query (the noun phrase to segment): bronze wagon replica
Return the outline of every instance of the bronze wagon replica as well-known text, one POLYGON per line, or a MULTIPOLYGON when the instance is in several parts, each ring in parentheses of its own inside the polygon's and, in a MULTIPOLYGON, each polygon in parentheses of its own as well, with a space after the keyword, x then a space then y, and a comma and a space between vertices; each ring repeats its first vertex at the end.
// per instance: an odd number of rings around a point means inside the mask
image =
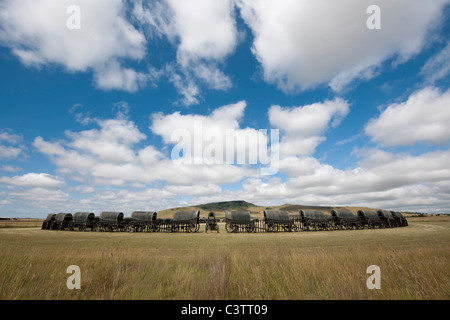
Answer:
POLYGON ((392 213, 392 211, 380 210, 377 211, 377 212, 385 227, 395 227, 395 222, 394 217, 392 213))
POLYGON ((377 212, 368 210, 359 210, 357 214, 363 227, 367 227, 371 229, 373 229, 376 227, 382 228, 385 226, 384 222, 379 216, 377 212))
POLYGON ((55 219, 52 224, 51 229, 54 230, 68 230, 69 225, 71 222, 73 218, 72 214, 70 213, 58 213, 57 215, 56 213, 55 219))
POLYGON ((135 211, 131 213, 131 218, 128 224, 128 232, 153 232, 157 231, 162 221, 157 219, 157 212, 135 211))
POLYGON ((165 220, 166 227, 165 229, 169 232, 178 232, 182 231, 190 233, 194 233, 199 231, 200 225, 200 211, 195 210, 193 211, 179 211, 174 213, 173 219, 165 220))
POLYGON ((335 230, 336 229, 354 229, 352 228, 358 229, 362 229, 362 225, 358 217, 350 211, 348 210, 331 210, 332 223, 335 230))
POLYGON ((393 219, 394 217, 394 222, 396 227, 403 227, 408 226, 408 223, 406 219, 402 214, 403 213, 392 211, 393 219))
POLYGON ((220 220, 221 219, 217 219, 214 212, 209 212, 207 219, 205 221, 205 232, 208 232, 208 230, 215 231, 217 231, 219 234, 219 227, 218 223, 220 220))
POLYGON ((41 229, 44 230, 50 230, 52 229, 52 225, 55 220, 56 216, 56 214, 52 213, 51 212, 43 222, 41 229))
POLYGON ((300 218, 303 230, 331 230, 331 219, 326 216, 325 215, 322 211, 312 210, 300 210, 300 218))
POLYGON ((274 211, 266 210, 262 213, 264 214, 264 224, 266 232, 272 232, 285 231, 289 232, 293 231, 297 231, 298 227, 294 224, 294 220, 288 215, 290 214, 286 211, 274 211))
POLYGON ((103 212, 100 214, 100 218, 95 228, 97 232, 102 231, 107 231, 111 232, 118 231, 125 231, 127 227, 127 220, 124 219, 124 214, 121 212, 103 212))
POLYGON ((256 232, 256 223, 259 221, 256 219, 251 219, 249 211, 225 211, 225 227, 226 231, 230 233, 245 232, 256 232))
POLYGON ((95 217, 95 214, 90 212, 76 212, 73 216, 73 220, 70 222, 68 227, 70 231, 76 230, 81 231, 85 231, 90 228, 90 231, 93 231, 99 219, 95 217))

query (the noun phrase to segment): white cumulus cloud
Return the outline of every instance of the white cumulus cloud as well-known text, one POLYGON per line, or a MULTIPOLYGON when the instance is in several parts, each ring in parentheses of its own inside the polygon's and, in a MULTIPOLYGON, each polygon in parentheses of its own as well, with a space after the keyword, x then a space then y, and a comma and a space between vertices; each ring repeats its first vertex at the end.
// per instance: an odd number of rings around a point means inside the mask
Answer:
POLYGON ((237 0, 242 16, 253 32, 254 38, 252 50, 255 56, 262 66, 265 80, 277 84, 285 93, 313 88, 326 83, 335 91, 340 91, 355 79, 369 79, 377 73, 376 69, 387 59, 395 57, 398 62, 405 61, 420 51, 427 42, 427 33, 442 17, 442 8, 449 0, 424 1, 420 0, 380 0, 375 3, 381 8, 381 30, 369 30, 365 24, 369 16, 366 12, 367 8, 374 3, 370 1, 352 0, 335 1, 331 0, 305 1, 291 0, 237 0))
POLYGON ((365 128, 366 134, 370 136, 373 141, 385 146, 409 146, 418 143, 442 144, 450 141, 450 129, 449 125, 450 119, 450 90, 443 92, 436 88, 432 87, 428 87, 413 93, 405 102, 390 105, 383 111, 379 117, 371 120, 365 128))

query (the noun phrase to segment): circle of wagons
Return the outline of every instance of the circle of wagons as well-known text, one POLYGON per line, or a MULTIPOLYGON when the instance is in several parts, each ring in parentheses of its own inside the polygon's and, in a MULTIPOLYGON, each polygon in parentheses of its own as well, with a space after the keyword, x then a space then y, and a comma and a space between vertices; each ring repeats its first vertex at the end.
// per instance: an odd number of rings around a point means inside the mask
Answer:
MULTIPOLYGON (((347 210, 331 210, 331 216, 325 215, 322 211, 310 210, 300 210, 298 215, 292 216, 286 211, 271 211, 265 210, 263 220, 252 218, 249 211, 226 211, 224 221, 227 233, 236 233, 245 232, 249 233, 262 232, 288 232, 316 230, 327 231, 345 229, 365 229, 403 227, 408 225, 406 218, 399 212, 381 210, 377 211, 359 210, 356 215, 347 210)), ((103 212, 97 217, 94 213, 86 212, 49 214, 42 226, 42 230, 54 230, 112 232, 180 232, 195 233, 199 231, 201 224, 205 224, 205 232, 212 231, 219 231, 219 221, 214 212, 209 212, 207 218, 200 218, 200 211, 176 211, 172 219, 162 219, 157 217, 157 212, 134 211, 128 219, 122 212, 103 212)))

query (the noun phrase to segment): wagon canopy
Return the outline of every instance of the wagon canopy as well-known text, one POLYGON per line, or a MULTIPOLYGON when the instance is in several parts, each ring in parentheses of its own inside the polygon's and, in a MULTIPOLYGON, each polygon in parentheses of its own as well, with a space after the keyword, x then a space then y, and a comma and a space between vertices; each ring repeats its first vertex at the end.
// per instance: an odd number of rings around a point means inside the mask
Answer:
POLYGON ((73 219, 76 223, 84 223, 90 220, 94 220, 95 219, 95 215, 94 213, 86 212, 78 212, 74 214, 73 219))
POLYGON ((393 211, 391 212, 394 218, 398 218, 401 219, 405 217, 401 214, 403 213, 393 211))
POLYGON ((248 211, 226 211, 225 216, 226 219, 228 220, 244 222, 250 222, 250 212, 248 211))
POLYGON ((391 211, 382 210, 378 210, 380 211, 377 211, 378 215, 388 219, 393 219, 393 216, 391 211))
POLYGON ((200 211, 196 210, 197 211, 179 211, 174 213, 174 221, 186 221, 195 220, 199 219, 200 211))
POLYGON ((61 222, 65 220, 71 220, 73 216, 72 215, 71 213, 58 213, 57 215, 56 213, 55 219, 56 221, 61 222))
POLYGON ((216 219, 215 212, 209 212, 208 216, 208 220, 209 219, 213 220, 216 219))
POLYGON ((358 216, 366 218, 369 218, 373 220, 379 220, 379 217, 377 212, 368 210, 359 210, 358 212, 358 216))
POLYGON ((131 217, 132 219, 140 221, 145 221, 149 222, 157 219, 157 213, 155 212, 136 211, 135 211, 133 213, 132 211, 131 217))
POLYGON ((100 215, 100 219, 106 221, 119 222, 123 220, 124 216, 125 215, 121 212, 102 212, 100 215))
POLYGON ((300 214, 303 218, 304 217, 312 219, 322 219, 320 220, 327 219, 322 211, 312 210, 300 210, 300 214))
POLYGON ((56 214, 52 213, 48 214, 48 215, 46 219, 47 220, 54 220, 56 218, 56 214))
POLYGON ((335 217, 341 218, 345 220, 356 220, 357 218, 351 211, 347 210, 332 210, 331 213, 332 216, 335 217))
POLYGON ((290 217, 288 212, 286 211, 264 211, 264 217, 269 220, 284 221, 290 221, 290 217))

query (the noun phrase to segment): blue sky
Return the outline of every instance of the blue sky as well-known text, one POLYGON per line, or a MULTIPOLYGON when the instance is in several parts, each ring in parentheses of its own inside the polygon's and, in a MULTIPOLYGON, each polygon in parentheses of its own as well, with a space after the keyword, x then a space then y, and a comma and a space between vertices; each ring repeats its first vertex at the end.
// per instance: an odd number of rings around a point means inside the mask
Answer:
MULTIPOLYGON (((163 0, 159 1, 119 0, 86 1, 0 0, 0 216, 43 217, 50 212, 62 212, 118 210, 129 213, 135 210, 161 210, 165 208, 225 200, 245 200, 261 205, 297 204, 366 206, 386 209, 428 212, 450 212, 450 126, 450 43, 450 6, 447 0, 361 1, 252 1, 248 0, 194 1, 163 0), (208 141, 197 141, 193 129, 196 123, 202 123, 204 133, 224 135, 230 129, 238 140, 262 130, 279 130, 279 141, 264 140, 267 147, 278 146, 279 153, 272 155, 272 164, 277 163, 275 175, 262 174, 265 163, 209 163, 205 153, 199 164, 173 162, 171 153, 180 141, 170 140, 175 132, 189 132, 193 145, 208 146, 208 141), (381 29, 369 29, 367 23, 372 18, 379 19, 381 29), (378 16, 366 10, 373 3, 381 9, 378 16), (66 11, 73 4, 79 11, 66 11)), ((215 152, 230 150, 226 142, 215 152)), ((236 154, 247 152, 237 147, 236 154)))

